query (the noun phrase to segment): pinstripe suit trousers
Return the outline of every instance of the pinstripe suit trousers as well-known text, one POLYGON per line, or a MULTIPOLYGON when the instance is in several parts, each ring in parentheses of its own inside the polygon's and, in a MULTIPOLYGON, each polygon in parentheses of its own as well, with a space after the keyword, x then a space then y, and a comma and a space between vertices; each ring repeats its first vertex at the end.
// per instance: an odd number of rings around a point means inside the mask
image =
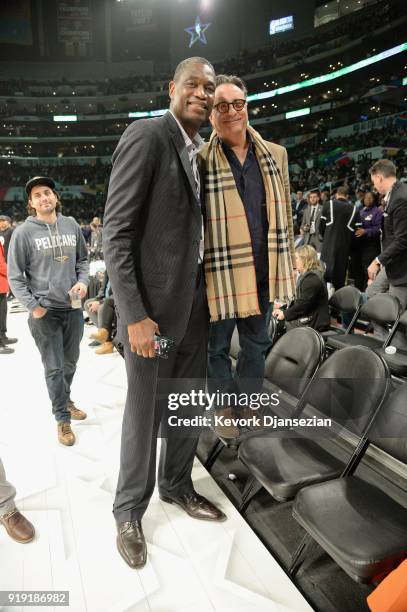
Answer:
POLYGON ((3 464, 0 458, 0 516, 4 515, 13 510, 14 510, 15 506, 14 499, 15 499, 16 491, 13 485, 6 480, 6 476, 3 464))
MULTIPOLYGON (((166 401, 158 401, 160 380, 181 379, 188 385, 188 379, 198 379, 204 384, 206 375, 209 316, 203 275, 201 269, 198 275, 190 317, 186 332, 180 343, 172 348, 168 360, 143 358, 131 352, 128 342, 125 343, 125 357, 128 386, 125 410, 123 418, 119 476, 113 512, 117 522, 140 520, 145 512, 154 489, 156 476, 156 457, 157 439, 161 422, 165 413, 166 401)), ((158 472, 158 483, 160 494, 177 496, 193 491, 191 475, 198 437, 180 437, 174 428, 169 427, 161 441, 161 448, 158 472)))

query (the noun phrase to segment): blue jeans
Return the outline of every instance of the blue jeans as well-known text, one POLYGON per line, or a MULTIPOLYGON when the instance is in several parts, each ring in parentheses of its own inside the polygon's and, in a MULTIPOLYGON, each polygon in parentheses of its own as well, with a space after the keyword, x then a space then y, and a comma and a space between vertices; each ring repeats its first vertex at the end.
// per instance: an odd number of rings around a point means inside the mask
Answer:
POLYGON ((57 422, 70 422, 71 418, 67 405, 70 395, 70 390, 80 351, 80 343, 83 335, 84 323, 82 310, 78 309, 70 310, 48 310, 45 316, 39 319, 29 316, 28 323, 31 333, 40 352, 44 368, 47 387, 52 406, 52 410, 57 422))
POLYGON ((243 318, 227 319, 211 323, 209 333, 208 362, 208 387, 210 392, 214 392, 218 389, 225 393, 233 392, 238 393, 252 393, 261 391, 264 377, 265 357, 272 344, 268 332, 268 326, 272 309, 269 300, 269 289, 268 285, 258 286, 259 305, 262 314, 243 318), (229 354, 232 335, 236 326, 238 330, 240 349, 237 359, 235 376, 232 375, 232 362, 229 354))

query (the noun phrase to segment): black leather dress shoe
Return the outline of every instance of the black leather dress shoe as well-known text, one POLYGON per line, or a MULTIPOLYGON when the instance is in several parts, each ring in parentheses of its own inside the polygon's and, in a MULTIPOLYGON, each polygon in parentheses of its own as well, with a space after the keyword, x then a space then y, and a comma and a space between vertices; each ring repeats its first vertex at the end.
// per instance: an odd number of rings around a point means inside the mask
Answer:
POLYGON ((131 521, 129 522, 117 523, 117 529, 118 533, 117 538, 117 547, 120 554, 125 561, 131 568, 140 569, 146 564, 147 554, 147 548, 141 524, 141 521, 131 521))
POLYGON ((225 514, 211 502, 202 496, 195 492, 176 497, 171 497, 164 495, 160 495, 160 499, 168 503, 178 505, 190 516, 201 520, 214 521, 225 521, 227 518, 225 514))

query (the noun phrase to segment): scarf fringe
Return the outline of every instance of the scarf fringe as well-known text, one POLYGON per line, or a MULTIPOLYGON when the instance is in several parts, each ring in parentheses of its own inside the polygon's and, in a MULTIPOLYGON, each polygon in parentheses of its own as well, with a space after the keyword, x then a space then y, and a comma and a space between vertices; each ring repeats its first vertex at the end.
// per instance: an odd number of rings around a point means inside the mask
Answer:
POLYGON ((245 318, 252 316, 258 316, 262 313, 258 310, 254 310, 252 311, 244 312, 230 313, 220 314, 216 316, 211 317, 210 322, 215 322, 228 319, 245 318))

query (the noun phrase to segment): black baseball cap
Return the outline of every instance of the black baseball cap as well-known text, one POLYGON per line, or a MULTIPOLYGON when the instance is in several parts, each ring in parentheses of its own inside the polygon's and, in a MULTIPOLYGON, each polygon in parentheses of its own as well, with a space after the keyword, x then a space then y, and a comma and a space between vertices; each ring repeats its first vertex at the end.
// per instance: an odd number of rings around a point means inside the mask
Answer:
POLYGON ((49 177, 42 176, 38 176, 31 178, 26 184, 25 189, 28 196, 29 198, 32 188, 38 185, 44 185, 49 187, 54 190, 55 190, 55 182, 49 177))

